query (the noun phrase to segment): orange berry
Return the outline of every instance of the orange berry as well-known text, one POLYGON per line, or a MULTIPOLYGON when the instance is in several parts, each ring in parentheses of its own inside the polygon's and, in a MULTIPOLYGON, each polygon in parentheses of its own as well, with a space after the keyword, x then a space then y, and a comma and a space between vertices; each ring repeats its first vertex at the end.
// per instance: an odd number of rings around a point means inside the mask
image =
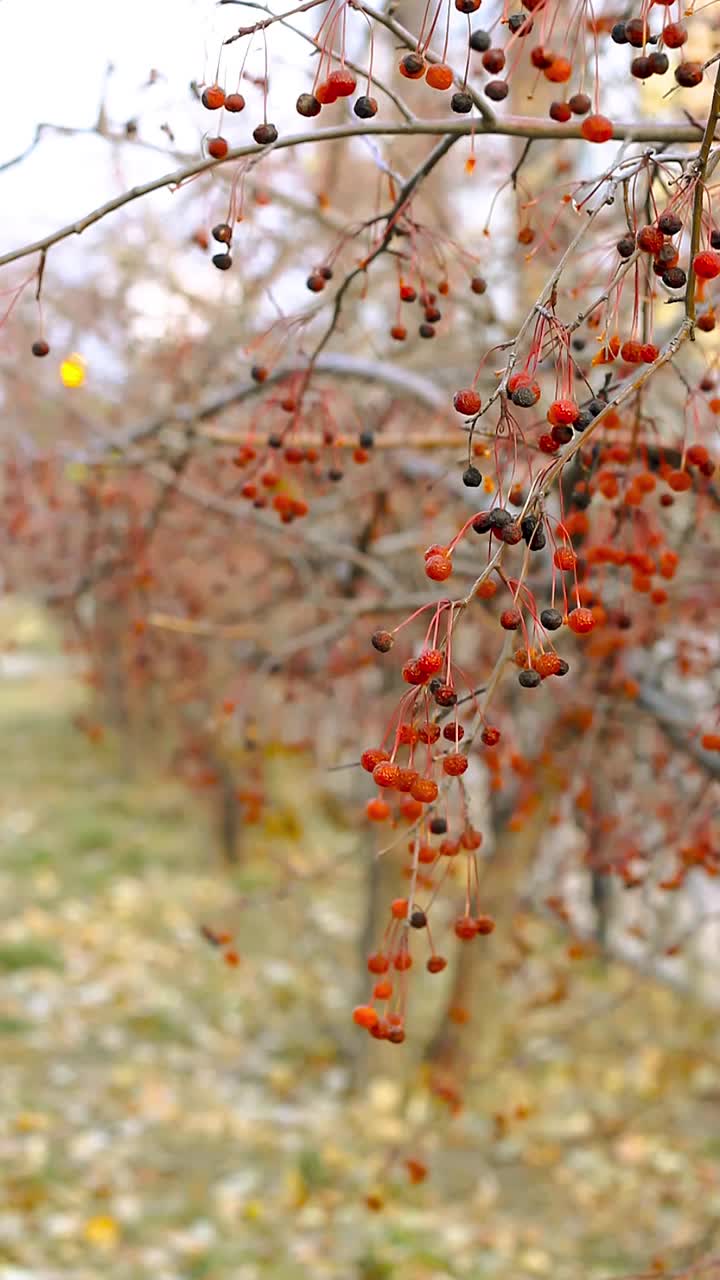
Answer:
POLYGON ((602 143, 611 139, 613 135, 613 126, 610 120, 605 116, 598 114, 593 114, 584 119, 581 126, 581 132, 583 137, 588 141, 594 143, 602 143))
POLYGON ((353 1020, 355 1024, 369 1030, 377 1026, 379 1019, 379 1015, 373 1006, 369 1005, 362 1005, 356 1007, 353 1011, 353 1020))
POLYGON ((444 64, 435 64, 428 67, 425 75, 426 83, 431 87, 437 90, 446 90, 453 84, 453 73, 450 67, 444 64))

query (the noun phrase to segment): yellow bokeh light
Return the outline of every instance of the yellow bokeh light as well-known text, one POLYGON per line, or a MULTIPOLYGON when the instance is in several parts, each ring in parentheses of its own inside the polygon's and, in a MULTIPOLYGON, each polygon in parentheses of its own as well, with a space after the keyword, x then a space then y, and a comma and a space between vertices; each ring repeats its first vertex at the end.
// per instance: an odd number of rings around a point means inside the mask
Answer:
POLYGON ((81 356, 77 354, 72 354, 60 364, 60 374, 61 380, 64 386, 70 388, 76 388, 83 385, 85 378, 85 364, 81 356))

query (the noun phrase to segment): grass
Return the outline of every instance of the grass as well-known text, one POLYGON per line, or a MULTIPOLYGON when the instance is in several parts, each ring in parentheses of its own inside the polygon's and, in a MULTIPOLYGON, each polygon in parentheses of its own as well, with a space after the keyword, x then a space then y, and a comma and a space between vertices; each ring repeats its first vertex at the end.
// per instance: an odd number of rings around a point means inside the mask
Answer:
MULTIPOLYGON (((73 681, 52 673, 0 688, 0 731, 11 744, 0 782, 0 892, 7 909, 0 924, 0 1036, 4 1072, 0 1109, 0 1274, 118 1280, 158 1274, 195 1280, 450 1280, 606 1280, 645 1267, 654 1252, 684 1260, 720 1218, 720 1154, 711 1134, 720 1073, 720 1037, 713 1021, 661 992, 589 963, 572 969, 570 999, 560 1008, 528 1013, 528 987, 547 989, 564 953, 546 932, 519 980, 509 983, 501 1023, 468 1028, 471 1070, 466 1112, 453 1122, 407 1072, 410 1059, 374 1046, 356 1094, 347 1094, 347 1010, 357 979, 355 940, 337 931, 337 918, 359 927, 363 888, 357 862, 342 863, 343 871, 280 895, 287 863, 301 855, 303 872, 347 846, 345 834, 314 813, 304 828, 308 777, 291 778, 277 808, 286 816, 261 831, 245 862, 231 875, 215 849, 208 811, 167 777, 127 774, 111 741, 94 747, 70 725, 85 695, 73 681), (232 970, 200 936, 201 924, 233 930, 242 958, 232 970), (432 1177, 417 1188, 408 1184, 401 1159, 408 1150, 428 1160, 432 1177), (624 996, 602 1019, 588 1018, 588 1009, 624 996), (372 1213, 365 1197, 378 1191, 385 1207, 372 1213)), ((421 990, 412 1009, 417 1024, 433 1024, 421 990)))

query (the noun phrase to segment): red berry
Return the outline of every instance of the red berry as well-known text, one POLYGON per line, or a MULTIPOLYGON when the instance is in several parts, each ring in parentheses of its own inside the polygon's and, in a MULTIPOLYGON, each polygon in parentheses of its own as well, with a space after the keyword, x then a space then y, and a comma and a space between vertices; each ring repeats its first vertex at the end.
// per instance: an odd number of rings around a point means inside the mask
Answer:
POLYGON ((209 110, 217 110, 221 108, 225 101, 225 93, 221 86, 215 84, 205 89, 202 94, 201 100, 204 107, 209 110))
POLYGON ((389 754, 382 749, 376 748, 366 750, 362 753, 360 762, 363 769, 368 772, 372 773, 375 769, 376 765, 389 759, 389 754))
POLYGON ((552 425, 561 425, 559 424, 571 425, 576 421, 580 413, 579 407, 575 401, 569 398, 561 398, 552 402, 548 410, 547 419, 552 425))
POLYGON ((595 143, 602 143, 611 139, 613 135, 613 126, 610 120, 605 116, 598 114, 594 114, 586 117, 581 126, 581 131, 582 135, 587 141, 595 143))
POLYGON ((389 761, 380 761, 373 770, 373 779, 376 784, 383 788, 394 788, 398 780, 400 772, 399 766, 389 761))
POLYGON ((568 616, 568 625, 573 632, 577 634, 587 634, 595 627, 595 619, 591 610, 587 608, 579 607, 571 611, 568 616))
POLYGON ((693 260, 693 268, 697 277, 703 279, 713 279, 720 275, 720 253, 710 250, 706 250, 697 254, 693 260))
POLYGON ((471 388, 466 388, 456 392, 453 398, 453 404, 456 411, 461 414, 467 416, 472 416, 478 413, 481 407, 481 399, 477 392, 471 388))
POLYGON ((452 570, 452 562, 449 556, 445 555, 437 554, 429 557, 425 563, 425 570, 426 574, 431 580, 438 581, 443 581, 451 576, 452 570))
POLYGON ((223 138, 219 136, 210 140, 208 144, 208 152, 211 157, 215 159, 222 159, 227 155, 229 148, 227 141, 223 138))

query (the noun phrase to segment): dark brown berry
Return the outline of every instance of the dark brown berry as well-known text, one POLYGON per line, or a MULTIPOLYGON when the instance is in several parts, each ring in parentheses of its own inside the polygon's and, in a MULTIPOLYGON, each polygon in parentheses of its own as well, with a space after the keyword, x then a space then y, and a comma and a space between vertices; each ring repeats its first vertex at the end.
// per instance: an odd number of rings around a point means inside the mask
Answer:
POLYGON ((32 345, 31 349, 33 356, 40 358, 47 356, 50 350, 49 344, 44 340, 35 340, 32 345))
POLYGON ((379 630, 374 632, 371 638, 371 642, 373 646, 378 652, 387 653, 392 647, 394 643, 394 638, 391 633, 385 630, 379 630))
POLYGON ((648 79, 653 73, 652 66, 649 56, 641 55, 632 60, 630 67, 631 75, 636 78, 642 80, 648 79))
POLYGON ((278 132, 273 123, 263 123, 255 128, 253 132, 253 139, 259 145, 265 146, 274 143, 278 137, 278 132))
POLYGON ((230 225, 226 223, 222 223, 216 225, 212 230, 212 237, 218 242, 224 244, 229 244, 232 239, 232 229, 230 225))
POLYGON ((572 113, 576 115, 585 115, 591 110, 591 99, 586 93, 576 93, 570 97, 568 104, 572 113))
POLYGON ((550 631, 558 630, 562 626, 563 620, 562 614, 556 608, 546 608, 540 612, 540 621, 545 630, 550 631))
POLYGON ((486 84, 484 89, 485 95, 493 101, 502 101, 507 97, 509 90, 509 86, 505 80, 492 80, 486 84))
POLYGON ((654 75, 664 75, 669 68, 669 60, 667 56, 664 52, 659 52, 655 51, 648 56, 652 67, 652 71, 654 75))
POLYGON ((634 47, 641 48, 647 39, 648 32, 647 23, 639 18, 634 18, 625 23, 625 34, 627 42, 634 47))
POLYGON ((361 95, 356 101, 353 108, 355 114, 362 119, 368 119, 373 117, 377 114, 378 108, 377 101, 373 98, 366 95, 361 95))
POLYGON ((698 62, 683 62, 675 70, 675 79, 679 86, 684 87, 694 87, 700 84, 703 78, 703 65, 698 62))
POLYGON ((458 91, 451 96, 450 105, 452 111, 459 114, 467 114, 472 111, 473 101, 469 93, 462 91, 458 91))
POLYGON ((296 110, 302 117, 311 118, 317 116, 321 110, 321 104, 313 94, 304 93, 299 95, 296 104, 296 110))
POLYGON ((530 669, 519 672, 518 681, 521 686, 525 688, 535 688, 541 684, 541 676, 537 671, 530 669))
POLYGON ((678 267, 672 267, 665 271, 662 276, 663 283, 670 289, 677 290, 685 287, 687 281, 687 277, 685 271, 678 267))

